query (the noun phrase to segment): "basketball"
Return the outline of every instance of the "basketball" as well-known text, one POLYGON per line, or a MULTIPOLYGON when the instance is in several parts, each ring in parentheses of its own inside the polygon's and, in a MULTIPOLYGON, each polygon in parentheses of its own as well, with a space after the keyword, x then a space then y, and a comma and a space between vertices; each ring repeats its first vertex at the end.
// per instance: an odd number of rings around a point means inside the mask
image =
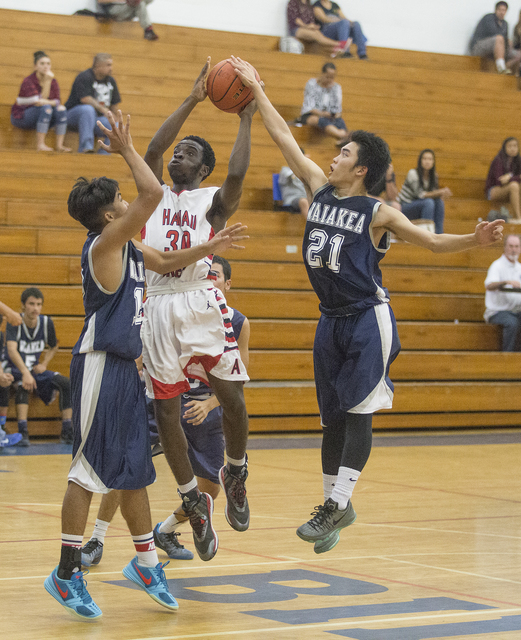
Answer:
MULTIPOLYGON (((207 81, 207 87, 208 97, 215 106, 221 110, 228 113, 238 113, 248 105, 253 99, 253 93, 251 89, 244 85, 236 73, 231 63, 227 60, 223 60, 214 66, 209 75, 207 81)), ((257 80, 260 80, 259 74, 255 71, 257 80)))

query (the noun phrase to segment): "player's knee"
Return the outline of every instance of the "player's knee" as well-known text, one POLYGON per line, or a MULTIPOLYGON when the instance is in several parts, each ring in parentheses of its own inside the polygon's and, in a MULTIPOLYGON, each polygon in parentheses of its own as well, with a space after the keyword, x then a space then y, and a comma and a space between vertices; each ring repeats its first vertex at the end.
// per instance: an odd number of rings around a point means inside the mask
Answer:
POLYGON ((514 181, 511 181, 508 186, 510 191, 511 192, 515 193, 519 193, 519 190, 520 186, 518 182, 514 181))
POLYGON ((23 404, 28 404, 29 395, 28 391, 24 389, 21 385, 19 385, 16 392, 15 399, 15 403, 16 405, 23 404))

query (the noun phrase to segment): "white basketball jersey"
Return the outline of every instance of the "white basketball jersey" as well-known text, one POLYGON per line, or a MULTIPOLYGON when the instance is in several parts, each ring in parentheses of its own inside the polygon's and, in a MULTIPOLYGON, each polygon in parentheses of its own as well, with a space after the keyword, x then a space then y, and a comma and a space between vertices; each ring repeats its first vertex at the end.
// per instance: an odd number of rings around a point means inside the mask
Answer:
MULTIPOLYGON (((172 191, 166 184, 162 185, 164 193, 163 198, 152 215, 147 222, 141 234, 143 243, 160 251, 169 251, 194 247, 208 241, 213 236, 213 229, 205 217, 212 204, 214 195, 219 187, 212 187, 183 191, 178 194, 172 191)), ((147 287, 153 287, 171 282, 173 277, 178 282, 186 283, 206 279, 211 265, 211 257, 206 257, 184 268, 162 276, 150 270, 146 271, 147 287)))

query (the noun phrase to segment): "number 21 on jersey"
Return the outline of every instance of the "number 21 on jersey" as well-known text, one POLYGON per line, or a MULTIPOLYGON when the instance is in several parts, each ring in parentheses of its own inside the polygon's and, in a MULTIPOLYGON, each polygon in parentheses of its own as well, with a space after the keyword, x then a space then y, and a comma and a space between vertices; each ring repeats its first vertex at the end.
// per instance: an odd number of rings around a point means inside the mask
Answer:
POLYGON ((309 244, 306 251, 306 261, 311 268, 322 268, 324 265, 324 260, 327 255, 326 265, 329 269, 336 273, 340 271, 339 255, 345 236, 341 234, 337 234, 330 237, 328 233, 321 229, 313 229, 309 234, 309 244))

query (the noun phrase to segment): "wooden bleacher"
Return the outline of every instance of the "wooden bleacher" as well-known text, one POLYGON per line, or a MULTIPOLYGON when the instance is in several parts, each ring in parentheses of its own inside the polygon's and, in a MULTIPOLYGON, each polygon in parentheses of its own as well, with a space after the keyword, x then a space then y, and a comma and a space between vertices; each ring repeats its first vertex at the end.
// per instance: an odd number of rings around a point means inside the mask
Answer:
MULTIPOLYGON (((65 101, 76 73, 90 66, 93 54, 108 50, 114 57, 114 73, 123 97, 122 108, 132 114, 133 140, 142 154, 154 132, 188 93, 208 54, 215 63, 234 52, 255 64, 276 107, 288 121, 299 113, 305 82, 317 74, 325 59, 319 55, 299 56, 277 52, 277 38, 157 25, 159 42, 144 42, 139 25, 130 23, 101 24, 90 18, 0 10, 0 249, 0 299, 16 309, 23 287, 37 284, 45 294, 45 311, 54 317, 61 348, 52 366, 65 374, 70 363, 70 351, 83 325, 79 256, 85 236, 83 228, 68 216, 65 201, 76 176, 106 175, 118 179, 125 198, 131 200, 136 193, 130 172, 120 157, 36 154, 34 134, 13 128, 8 117, 22 79, 31 71, 32 51, 42 48, 49 53, 65 101)), ((440 255, 396 242, 383 262, 384 283, 390 290, 403 350, 390 372, 396 386, 394 409, 375 416, 375 428, 396 429, 518 425, 521 408, 521 377, 518 354, 499 353, 499 329, 483 323, 484 279, 489 264, 502 253, 500 247, 440 255)), ((335 60, 344 93, 344 115, 350 129, 365 128, 382 135, 390 144, 398 184, 415 164, 420 150, 429 146, 436 152, 440 183, 455 192, 446 209, 446 232, 471 233, 478 218, 485 218, 490 206, 482 193, 489 164, 506 136, 514 135, 521 98, 511 77, 480 73, 479 58, 370 48, 370 62, 335 60)), ((251 382, 245 387, 252 432, 314 430, 320 427, 313 380, 311 352, 319 305, 305 274, 300 251, 303 223, 298 216, 272 210, 271 175, 285 162, 257 117, 253 122, 251 162, 237 219, 248 225, 251 238, 245 251, 227 256, 232 260, 234 288, 227 297, 231 305, 243 311, 251 320, 251 382)), ((207 184, 221 184, 238 126, 237 117, 221 113, 207 101, 199 105, 180 132, 204 135, 216 150, 217 166, 207 184)), ((304 127, 292 132, 320 166, 327 169, 336 151, 331 141, 304 127)), ((57 435, 60 429, 57 406, 32 402, 30 431, 34 435, 57 435)), ((67 133, 66 143, 77 149, 77 134, 67 133)))

